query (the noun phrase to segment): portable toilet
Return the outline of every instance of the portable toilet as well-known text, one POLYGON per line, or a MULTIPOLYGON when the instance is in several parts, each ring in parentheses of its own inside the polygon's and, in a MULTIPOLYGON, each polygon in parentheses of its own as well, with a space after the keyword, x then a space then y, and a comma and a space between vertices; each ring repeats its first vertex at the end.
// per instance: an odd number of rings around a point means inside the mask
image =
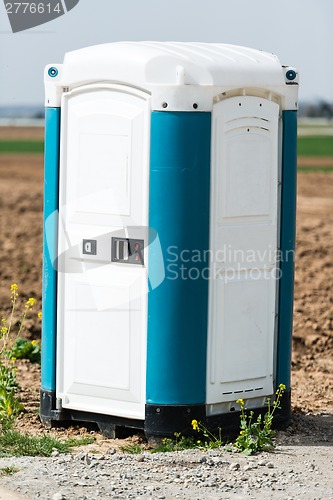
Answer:
POLYGON ((63 64, 48 65, 45 70, 46 111, 45 152, 45 189, 41 417, 47 426, 60 421, 95 421, 103 433, 112 437, 120 426, 142 429, 149 436, 190 432, 192 418, 202 422, 211 430, 238 428, 240 407, 236 400, 244 399, 246 407, 263 412, 280 383, 287 385, 278 419, 284 423, 290 418, 290 368, 292 325, 296 182, 296 146, 298 74, 294 68, 282 65, 275 55, 248 48, 214 43, 121 42, 99 45, 67 53, 63 64))

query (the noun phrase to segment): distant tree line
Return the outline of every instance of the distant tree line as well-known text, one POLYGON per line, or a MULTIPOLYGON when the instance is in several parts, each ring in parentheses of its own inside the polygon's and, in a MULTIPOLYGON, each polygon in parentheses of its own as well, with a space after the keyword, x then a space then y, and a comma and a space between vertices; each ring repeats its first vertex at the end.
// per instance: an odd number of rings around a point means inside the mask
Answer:
POLYGON ((325 101, 321 101, 317 103, 300 103, 299 108, 299 116, 303 117, 316 118, 323 118, 333 120, 333 104, 325 101))

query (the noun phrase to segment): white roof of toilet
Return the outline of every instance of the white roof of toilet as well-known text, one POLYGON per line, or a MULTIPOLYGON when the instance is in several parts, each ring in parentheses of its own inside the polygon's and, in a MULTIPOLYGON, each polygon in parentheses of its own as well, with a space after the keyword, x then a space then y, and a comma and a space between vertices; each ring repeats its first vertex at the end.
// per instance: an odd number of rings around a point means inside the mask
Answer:
POLYGON ((168 110, 193 110, 192 105, 200 99, 200 110, 211 110, 214 96, 235 89, 243 90, 247 92, 251 89, 256 89, 277 95, 283 109, 297 109, 298 73, 291 83, 286 76, 288 71, 295 68, 282 66, 278 58, 273 54, 250 48, 225 44, 212 43, 152 42, 115 42, 85 48, 66 53, 63 64, 51 64, 46 66, 44 75, 45 83, 45 105, 51 107, 60 105, 61 95, 65 89, 69 91, 82 86, 94 84, 120 84, 150 92, 152 96, 152 109, 162 110, 164 101, 168 101, 168 110), (50 68, 56 68, 56 74, 49 74, 50 68))
POLYGON ((149 42, 115 42, 86 48, 67 53, 65 57, 62 72, 62 80, 69 84, 76 81, 109 80, 134 84, 146 89, 153 85, 178 85, 183 80, 185 84, 199 85, 228 86, 279 86, 285 83, 283 70, 277 57, 272 54, 249 48, 224 44, 208 43, 149 42))

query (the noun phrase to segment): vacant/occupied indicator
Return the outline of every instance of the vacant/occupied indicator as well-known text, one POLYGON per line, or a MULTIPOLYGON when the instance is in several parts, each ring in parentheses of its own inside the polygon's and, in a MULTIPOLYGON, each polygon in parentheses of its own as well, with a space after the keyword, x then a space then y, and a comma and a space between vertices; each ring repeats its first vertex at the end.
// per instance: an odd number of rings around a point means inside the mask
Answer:
POLYGON ((97 253, 97 240, 90 240, 84 239, 83 242, 83 254, 90 255, 96 255, 97 253))
POLYGON ((131 239, 125 238, 117 238, 113 237, 112 240, 111 258, 112 262, 144 265, 144 240, 131 239))

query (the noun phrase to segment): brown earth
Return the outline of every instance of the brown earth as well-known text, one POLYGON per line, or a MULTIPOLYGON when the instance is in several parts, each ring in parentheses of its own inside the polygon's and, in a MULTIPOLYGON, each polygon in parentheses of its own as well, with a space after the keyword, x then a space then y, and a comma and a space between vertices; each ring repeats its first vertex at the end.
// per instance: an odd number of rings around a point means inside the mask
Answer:
POLYGON ((333 173, 305 173, 298 176, 297 244, 296 257, 294 321, 292 378, 293 405, 305 411, 312 412, 333 412, 333 406, 333 173))
POLYGON ((0 127, 0 140, 4 140, 6 139, 13 140, 17 139, 24 140, 28 139, 37 140, 43 140, 44 136, 44 128, 38 127, 0 127))
POLYGON ((330 157, 321 157, 301 156, 299 157, 298 158, 298 166, 304 167, 308 166, 313 167, 333 167, 333 158, 329 156, 330 157))
MULTIPOLYGON (((296 261, 294 323, 292 377, 292 402, 295 414, 304 413, 333 413, 333 282, 333 173, 318 173, 299 173, 298 183, 297 244, 296 261)), ((37 301, 36 313, 41 307, 42 220, 43 186, 43 157, 38 154, 21 155, 13 154, 1 154, 0 159, 0 313, 10 313, 10 284, 15 283, 19 284, 21 305, 30 297, 35 297, 37 301)), ((39 421, 38 413, 39 383, 39 367, 23 360, 19 365, 18 378, 22 388, 21 396, 27 412, 18 419, 18 427, 38 433, 43 429, 39 421)), ((36 339, 40 338, 40 323, 34 313, 27 323, 27 337, 36 339)), ((41 138, 43 134, 39 129, 24 130, 19 137, 41 138)), ((11 129, 0 129, 0 138, 17 137, 11 129)), ((71 429, 71 433, 84 433, 82 429, 71 429)), ((100 435, 97 440, 104 442, 100 435)))

